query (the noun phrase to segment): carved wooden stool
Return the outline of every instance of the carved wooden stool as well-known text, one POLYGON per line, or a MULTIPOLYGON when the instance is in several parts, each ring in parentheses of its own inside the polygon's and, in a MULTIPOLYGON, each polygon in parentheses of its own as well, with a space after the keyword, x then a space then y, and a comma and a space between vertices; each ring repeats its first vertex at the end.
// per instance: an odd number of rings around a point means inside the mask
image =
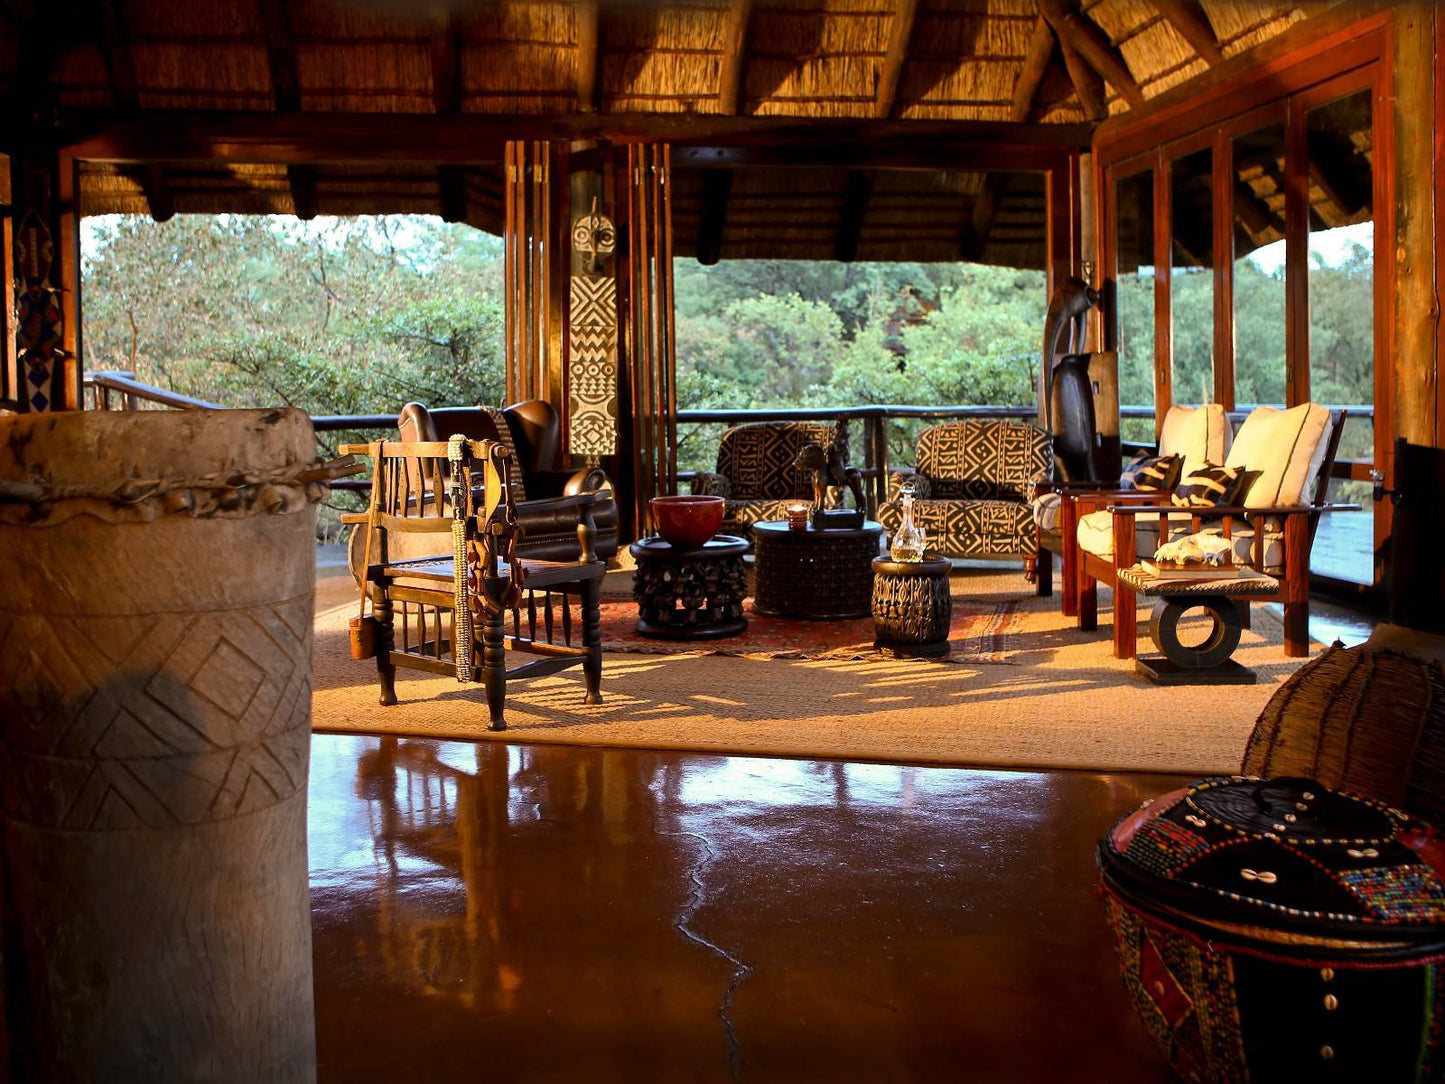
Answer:
POLYGON ((952 605, 948 578, 952 563, 946 558, 934 556, 917 562, 902 562, 883 557, 875 558, 871 564, 873 574, 872 613, 875 630, 875 648, 900 657, 940 657, 948 655, 952 605))
POLYGON ((718 639, 737 635, 747 630, 747 621, 743 614, 743 601, 746 594, 746 571, 743 560, 749 544, 742 538, 718 534, 698 548, 677 548, 659 536, 646 538, 628 547, 636 562, 633 593, 639 607, 638 634, 654 638, 682 640, 718 639))

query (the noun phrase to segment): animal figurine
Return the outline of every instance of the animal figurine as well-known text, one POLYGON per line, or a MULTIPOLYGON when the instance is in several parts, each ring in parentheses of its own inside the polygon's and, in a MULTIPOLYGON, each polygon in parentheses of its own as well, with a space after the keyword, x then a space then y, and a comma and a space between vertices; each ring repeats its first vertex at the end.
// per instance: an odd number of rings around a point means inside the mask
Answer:
POLYGON ((864 506, 861 471, 846 465, 843 449, 834 444, 826 453, 818 443, 808 443, 801 447, 793 463, 793 469, 811 472, 814 508, 820 510, 825 507, 826 490, 830 486, 847 486, 853 497, 855 509, 863 510, 864 506))

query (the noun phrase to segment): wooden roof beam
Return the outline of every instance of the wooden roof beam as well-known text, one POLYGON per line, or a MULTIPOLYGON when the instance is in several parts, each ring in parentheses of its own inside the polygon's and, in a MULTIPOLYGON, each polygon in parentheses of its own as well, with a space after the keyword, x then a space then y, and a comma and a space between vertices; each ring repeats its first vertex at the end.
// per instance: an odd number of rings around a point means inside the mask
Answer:
POLYGON ((1102 79, 1094 69, 1088 66, 1067 38, 1059 37, 1058 42, 1065 68, 1087 120, 1091 122, 1102 121, 1107 115, 1107 107, 1102 79))
POLYGON ((752 0, 730 0, 727 27, 722 54, 718 100, 719 112, 728 115, 737 115, 740 111, 745 81, 746 43, 752 0))
POLYGON ((1039 11, 1062 39, 1067 38, 1089 64, 1132 106, 1144 105, 1144 95, 1120 55, 1110 43, 1107 37, 1092 20, 1072 8, 1066 0, 1038 0, 1039 11))
POLYGON ((158 162, 152 162, 145 165, 141 178, 141 185, 151 217, 158 223, 163 223, 173 218, 176 212, 173 194, 168 182, 164 165, 158 162))
POLYGON ((862 225, 873 190, 874 180, 871 174, 860 171, 852 171, 847 176, 843 208, 839 231, 835 243, 835 259, 841 262, 850 263, 856 260, 862 235, 862 225))
POLYGON ((1026 123, 1033 110, 1035 100, 1049 65, 1053 49, 1054 37, 1046 20, 1040 16, 1036 23, 1015 88, 1011 111, 1011 120, 1016 123, 1026 123))
POLYGON ((729 169, 704 172, 702 179, 701 205, 696 246, 696 257, 699 263, 705 266, 715 265, 720 259, 727 215, 734 175, 729 169))
POLYGON ((1223 62, 1225 58, 1206 16, 1194 0, 1153 0, 1154 5, 1168 22, 1189 44, 1202 59, 1211 67, 1223 62))
POLYGON ((439 14, 433 24, 430 45, 433 105, 439 115, 453 115, 461 112, 462 84, 461 62, 462 52, 460 19, 456 12, 439 14))
POLYGON ((875 97, 874 114, 876 118, 885 119, 891 116, 895 106, 903 69, 906 62, 915 22, 918 0, 897 0, 889 35, 887 49, 881 65, 875 97))
POLYGON ((599 11, 598 0, 578 0, 576 7, 576 106, 579 112, 592 113, 598 109, 599 71, 600 62, 599 11))

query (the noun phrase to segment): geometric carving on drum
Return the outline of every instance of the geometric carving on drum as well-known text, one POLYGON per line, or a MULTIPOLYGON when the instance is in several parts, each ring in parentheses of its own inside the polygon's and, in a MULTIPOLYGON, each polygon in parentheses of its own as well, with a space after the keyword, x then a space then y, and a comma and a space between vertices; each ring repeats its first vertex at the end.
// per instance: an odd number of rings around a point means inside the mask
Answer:
POLYGON ((0 620, 0 710, 12 717, 0 755, 0 808, 6 818, 43 827, 87 831, 194 824, 222 820, 272 806, 298 793, 305 782, 310 735, 311 598, 304 596, 272 606, 212 613, 164 613, 105 618, 72 618, 27 614, 0 620))
POLYGON ((616 280, 609 275, 572 275, 570 293, 570 348, 569 369, 570 403, 569 446, 573 455, 611 455, 617 451, 617 319, 616 280))

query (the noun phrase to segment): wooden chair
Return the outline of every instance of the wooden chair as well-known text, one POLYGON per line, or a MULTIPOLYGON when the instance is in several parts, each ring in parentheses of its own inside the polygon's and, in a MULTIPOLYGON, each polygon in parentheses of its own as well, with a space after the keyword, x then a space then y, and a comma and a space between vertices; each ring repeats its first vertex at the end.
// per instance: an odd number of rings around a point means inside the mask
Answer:
MULTIPOLYGON (((1080 556, 1076 537, 1079 514, 1078 497, 1091 497, 1096 507, 1098 499, 1107 497, 1122 501, 1141 499, 1139 491, 1121 490, 1117 476, 1109 481, 1057 479, 1039 485, 1033 503, 1038 552, 1037 566, 1038 594, 1045 597, 1052 593, 1053 556, 1060 558, 1061 613, 1069 617, 1077 616, 1080 556)), ((1182 474, 1201 468, 1206 462, 1223 463, 1233 434, 1228 416, 1222 405, 1208 404, 1196 407, 1175 404, 1165 414, 1152 455, 1178 455, 1182 461, 1182 474)))
MULTIPOLYGON (((1356 506, 1328 506, 1328 485, 1347 411, 1330 412, 1315 441, 1296 440, 1291 446, 1274 450, 1285 457, 1284 465, 1275 472, 1280 478, 1299 477, 1306 468, 1317 463, 1312 475, 1280 503, 1260 502, 1252 488, 1242 504, 1186 510, 1161 501, 1160 493, 1078 495, 1072 502, 1078 514, 1068 523, 1078 544, 1078 625, 1087 631, 1097 627, 1097 584, 1101 579, 1114 589, 1114 655, 1119 658, 1133 658, 1137 648, 1137 610, 1135 594, 1118 586, 1117 572, 1152 554, 1157 543, 1183 533, 1212 529, 1233 540, 1236 560, 1280 580, 1275 595, 1253 597, 1253 601, 1283 603, 1286 656, 1308 656, 1309 555, 1322 512, 1355 510, 1356 506)), ((1280 412, 1259 407, 1241 427, 1226 463, 1249 468, 1262 443, 1254 436, 1280 412), (1259 417, 1254 433, 1249 427, 1259 417)), ((1308 412, 1324 410, 1309 403, 1292 409, 1308 412)))
POLYGON ((374 649, 383 705, 396 704, 395 675, 402 666, 484 684, 491 730, 503 730, 506 682, 581 665, 585 675, 585 703, 600 703, 601 650, 599 596, 605 565, 593 551, 593 509, 606 495, 590 492, 553 500, 559 515, 575 517, 581 557, 565 561, 533 560, 514 556, 519 533, 510 479, 513 463, 509 451, 499 443, 454 437, 448 442, 385 442, 348 446, 347 451, 373 458, 373 481, 368 513, 346 518, 371 526, 371 540, 362 591, 370 595, 374 621, 374 649), (541 656, 508 670, 505 656, 510 650, 541 656), (428 551, 433 555, 395 559, 393 548, 428 551), (580 629, 575 629, 569 599, 579 601, 580 629), (393 536, 410 544, 394 547, 393 536))

